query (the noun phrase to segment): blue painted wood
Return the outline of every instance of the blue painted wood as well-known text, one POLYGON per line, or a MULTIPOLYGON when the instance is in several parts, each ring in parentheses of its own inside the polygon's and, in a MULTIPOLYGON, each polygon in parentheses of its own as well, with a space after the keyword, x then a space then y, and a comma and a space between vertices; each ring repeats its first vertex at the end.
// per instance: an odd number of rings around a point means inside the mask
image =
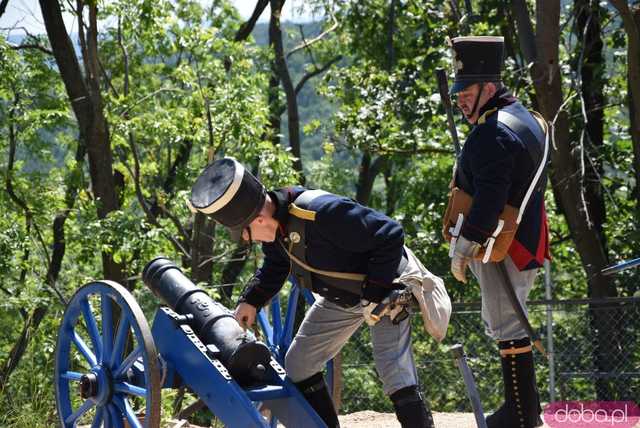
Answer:
POLYGON ((164 359, 174 362, 175 369, 186 384, 227 427, 270 427, 272 422, 264 419, 257 408, 268 407, 274 416, 287 427, 327 427, 287 377, 284 371, 273 357, 267 371, 267 384, 258 387, 243 389, 233 380, 224 366, 216 359, 207 354, 207 349, 188 325, 179 324, 177 314, 164 306, 156 312, 152 330, 157 347, 164 359))

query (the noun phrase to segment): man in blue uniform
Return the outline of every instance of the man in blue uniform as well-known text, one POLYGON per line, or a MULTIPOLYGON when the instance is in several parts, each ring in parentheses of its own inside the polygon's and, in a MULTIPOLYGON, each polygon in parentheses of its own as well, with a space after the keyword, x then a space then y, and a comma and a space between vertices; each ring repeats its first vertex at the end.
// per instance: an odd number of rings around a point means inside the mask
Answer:
POLYGON ((193 186, 190 202, 191 208, 211 215, 219 222, 229 228, 233 237, 261 242, 265 260, 243 292, 235 312, 237 321, 247 328, 255 322, 256 314, 281 288, 289 275, 294 275, 301 286, 308 288, 320 296, 308 311, 286 355, 285 368, 288 375, 329 427, 339 427, 338 418, 322 374, 325 364, 336 355, 364 321, 370 326, 376 367, 383 384, 384 391, 392 400, 397 416, 403 427, 433 427, 432 415, 421 396, 411 348, 410 321, 407 316, 407 308, 401 304, 388 306, 385 317, 375 313, 374 309, 404 288, 403 278, 418 280, 432 320, 431 334, 439 340, 443 339, 448 323, 451 307, 441 279, 430 273, 404 245, 404 231, 397 222, 378 212, 349 199, 318 190, 290 187, 267 192, 260 182, 235 160, 227 158, 216 161, 207 167, 193 186))
POLYGON ((548 255, 548 235, 544 203, 545 169, 548 140, 545 136, 545 124, 529 113, 501 83, 500 76, 503 59, 503 37, 459 37, 452 40, 456 77, 451 92, 457 95, 457 104, 467 120, 473 127, 458 158, 454 185, 473 197, 471 206, 451 242, 451 271, 458 280, 466 282, 465 271, 468 266, 479 281, 482 298, 482 316, 487 334, 497 341, 502 365, 505 401, 501 408, 487 418, 489 428, 528 428, 541 425, 539 400, 536 384, 531 341, 501 283, 505 281, 497 262, 490 261, 491 251, 503 225, 499 218, 507 204, 518 209, 518 227, 503 263, 520 305, 524 307, 537 272, 548 255), (478 253, 488 254, 482 260, 478 260, 478 253))

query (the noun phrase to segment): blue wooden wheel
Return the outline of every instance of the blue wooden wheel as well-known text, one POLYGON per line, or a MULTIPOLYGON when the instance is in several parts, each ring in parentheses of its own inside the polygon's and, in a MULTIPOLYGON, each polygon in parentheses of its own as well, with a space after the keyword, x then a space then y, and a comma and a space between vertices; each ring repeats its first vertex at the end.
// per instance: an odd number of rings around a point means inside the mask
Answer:
POLYGON ((89 425, 93 428, 124 428, 126 420, 131 428, 157 428, 160 424, 161 380, 158 355, 146 318, 133 297, 123 286, 111 281, 96 281, 81 287, 75 294, 67 306, 59 329, 55 359, 55 375, 56 403, 61 426, 65 428, 80 425, 89 425))

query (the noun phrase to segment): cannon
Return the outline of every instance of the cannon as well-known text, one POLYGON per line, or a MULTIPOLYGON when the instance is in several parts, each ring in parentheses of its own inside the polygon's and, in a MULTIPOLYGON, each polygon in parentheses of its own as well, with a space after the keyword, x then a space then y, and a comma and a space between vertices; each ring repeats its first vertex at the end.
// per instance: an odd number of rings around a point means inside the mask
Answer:
POLYGON ((266 343, 259 342, 251 332, 245 332, 234 319, 230 311, 196 286, 169 259, 157 258, 145 266, 142 277, 145 283, 164 304, 156 310, 151 329, 138 302, 126 288, 112 281, 94 281, 79 288, 67 305, 59 329, 55 353, 55 381, 56 403, 60 424, 64 428, 85 425, 93 428, 160 427, 160 403, 162 390, 184 386, 194 393, 226 427, 275 427, 278 421, 287 427, 322 427, 326 426, 287 377, 281 365, 291 340, 296 303, 301 293, 309 303, 313 300, 311 294, 292 285, 284 323, 281 318, 279 298, 272 299, 271 321, 263 310, 258 315, 258 321, 264 333, 266 343))
POLYGON ((244 386, 252 383, 264 381, 265 372, 272 356, 267 346, 257 341, 254 335, 240 327, 230 310, 214 300, 203 290, 191 282, 174 263, 161 256, 147 264, 142 273, 143 282, 170 308, 180 315, 189 316, 189 322, 198 338, 207 346, 208 352, 215 355, 230 372, 231 376, 240 384, 244 386))

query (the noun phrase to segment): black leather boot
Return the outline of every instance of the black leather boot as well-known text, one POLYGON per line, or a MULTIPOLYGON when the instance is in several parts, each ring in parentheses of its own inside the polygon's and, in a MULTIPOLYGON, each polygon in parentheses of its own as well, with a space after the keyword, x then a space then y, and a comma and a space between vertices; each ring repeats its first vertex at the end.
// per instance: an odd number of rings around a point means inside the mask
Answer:
POLYGON ((496 412, 486 418, 488 428, 532 428, 541 426, 543 422, 540 418, 541 411, 536 382, 531 343, 529 338, 498 342, 501 358, 505 402, 496 412))
POLYGON ((403 428, 434 428, 433 418, 429 408, 423 400, 417 386, 413 385, 408 387, 403 388, 391 394, 390 399, 392 400, 397 418, 403 428))
POLYGON ((302 381, 295 384, 312 407, 329 428, 340 428, 338 417, 331 397, 321 372, 316 374, 302 381))

